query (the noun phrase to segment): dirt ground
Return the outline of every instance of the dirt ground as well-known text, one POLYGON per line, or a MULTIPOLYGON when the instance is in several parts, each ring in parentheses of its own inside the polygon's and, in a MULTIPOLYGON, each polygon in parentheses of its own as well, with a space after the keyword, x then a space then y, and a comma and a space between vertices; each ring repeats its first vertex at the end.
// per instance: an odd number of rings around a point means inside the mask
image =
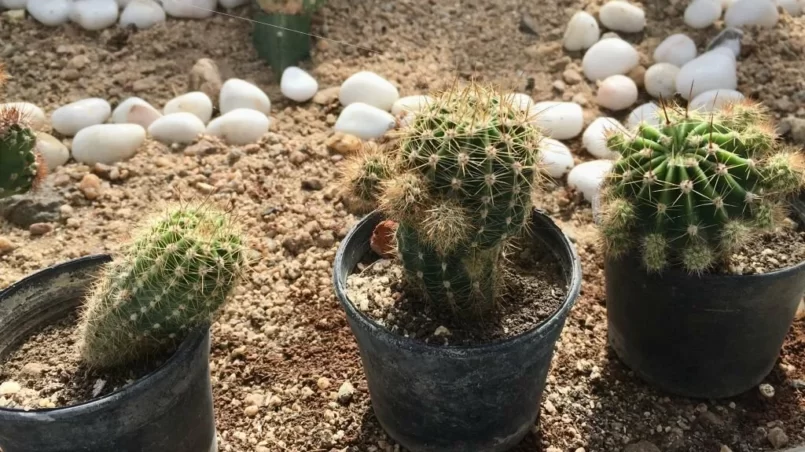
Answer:
MULTIPOLYGON (((118 165, 119 172, 100 171, 99 197, 79 184, 91 168, 71 162, 48 177, 45 194, 52 201, 39 206, 59 218, 50 221, 53 231, 33 237, 28 230, 0 221, 0 234, 17 248, 0 258, 0 288, 44 266, 86 254, 115 251, 144 212, 163 201, 208 195, 210 185, 219 190, 211 196, 220 203, 233 203, 244 220, 260 260, 214 329, 212 372, 221 452, 318 451, 398 451, 374 419, 357 349, 331 286, 331 265, 337 244, 355 220, 337 199, 334 180, 340 156, 325 147, 339 110, 337 103, 296 105, 282 98, 277 81, 252 50, 249 21, 221 16, 202 21, 171 21, 153 30, 85 32, 71 26, 49 29, 27 20, 15 22, 4 16, 0 22, 0 55, 12 76, 4 98, 34 102, 48 111, 84 97, 100 96, 114 103, 135 94, 158 106, 186 90, 190 68, 198 58, 213 58, 224 74, 257 82, 272 98, 273 131, 258 145, 228 148, 213 140, 174 150, 153 142, 131 160, 118 165), (355 389, 351 397, 336 397, 346 381, 355 389)), ((749 452, 773 450, 766 433, 778 426, 787 434, 789 446, 805 445, 805 319, 797 322, 787 339, 779 365, 767 379, 777 394, 766 400, 756 390, 730 400, 698 401, 668 396, 645 385, 620 364, 607 348, 603 271, 589 207, 559 184, 537 199, 576 242, 585 273, 581 297, 572 312, 558 346, 544 397, 541 423, 516 451, 621 451, 628 444, 648 440, 662 451, 687 452, 749 452)), ((456 76, 494 82, 509 90, 529 92, 537 101, 574 99, 584 104, 588 123, 600 114, 593 105, 594 85, 562 74, 581 71, 581 55, 562 51, 561 37, 570 15, 581 8, 596 12, 602 0, 466 0, 449 2, 420 0, 329 0, 315 29, 321 35, 312 61, 306 64, 323 88, 337 86, 357 69, 375 70, 398 85, 403 96, 449 85, 456 76), (520 31, 521 19, 527 14, 535 32, 520 31)), ((774 30, 747 33, 739 63, 740 91, 769 105, 778 117, 805 115, 805 19, 784 17, 774 30)), ((683 0, 644 0, 650 26, 642 33, 623 37, 638 44, 646 66, 657 43, 672 33, 687 32, 702 47, 718 30, 691 31, 682 23, 683 0)), ((579 161, 589 160, 578 139, 569 143, 579 161)), ((630 451, 654 451, 644 444, 630 451)), ((248 7, 232 13, 247 16, 248 7)))

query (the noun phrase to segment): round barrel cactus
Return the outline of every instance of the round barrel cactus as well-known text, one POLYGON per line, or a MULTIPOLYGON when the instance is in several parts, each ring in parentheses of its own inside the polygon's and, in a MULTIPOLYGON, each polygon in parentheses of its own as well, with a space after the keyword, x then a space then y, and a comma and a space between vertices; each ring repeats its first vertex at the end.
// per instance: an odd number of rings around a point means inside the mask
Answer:
MULTIPOLYGON (((20 109, 6 106, 0 106, 0 199, 14 195, 28 192, 36 187, 43 178, 45 174, 46 167, 43 160, 36 150, 36 134, 28 125, 27 117, 20 109)), ((0 63, 0 88, 4 85, 6 78, 4 70, 0 63)))
POLYGON ((656 273, 670 266, 680 266, 690 272, 701 273, 727 261, 730 255, 758 233, 777 227, 784 218, 787 199, 805 187, 805 165, 802 155, 779 144, 767 113, 761 104, 749 101, 731 104, 707 116, 672 105, 663 105, 662 123, 657 127, 642 122, 634 132, 614 131, 608 136, 608 147, 622 154, 604 183, 601 202, 601 227, 608 254, 617 257, 634 249, 639 250, 646 268, 656 273))

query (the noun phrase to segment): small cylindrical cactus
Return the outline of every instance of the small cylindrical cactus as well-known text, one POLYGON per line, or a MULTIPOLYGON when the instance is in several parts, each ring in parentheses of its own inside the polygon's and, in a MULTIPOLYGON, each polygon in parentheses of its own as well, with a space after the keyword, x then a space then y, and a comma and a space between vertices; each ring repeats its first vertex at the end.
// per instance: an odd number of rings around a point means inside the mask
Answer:
POLYGON ((325 4, 325 0, 257 0, 260 11, 256 17, 253 40, 259 55, 267 60, 278 78, 286 68, 297 65, 301 61, 309 57, 311 49, 311 37, 312 15, 325 4))
MULTIPOLYGON (((397 248, 408 279, 422 290, 429 301, 446 304, 461 315, 477 316, 492 309, 500 295, 507 244, 524 231, 530 220, 532 207, 531 192, 538 174, 538 147, 541 137, 527 113, 490 88, 472 84, 463 89, 454 89, 435 95, 434 100, 394 132, 394 146, 382 172, 390 175, 368 199, 378 199, 379 207, 389 218, 399 223, 396 234, 397 248)), ((355 168, 372 169, 365 158, 355 168)))
MULTIPOLYGON (((26 193, 35 188, 44 177, 46 168, 43 160, 36 150, 36 133, 29 127, 25 113, 15 107, 0 107, 0 199, 18 194, 26 193)), ((0 88, 4 83, 6 78, 2 65, 0 65, 0 88)))
POLYGON ((774 129, 764 108, 758 103, 746 101, 731 104, 707 117, 672 105, 664 105, 664 122, 656 127, 642 122, 634 132, 615 131, 608 136, 608 146, 621 154, 603 185, 601 204, 601 227, 608 255, 617 257, 635 248, 639 249, 645 268, 656 273, 671 265, 680 266, 693 273, 701 273, 728 259, 731 254, 758 233, 775 227, 784 214, 788 197, 805 187, 805 165, 802 157, 777 143, 774 129))
POLYGON ((92 367, 107 368, 143 360, 170 349, 182 341, 191 328, 211 323, 219 309, 227 299, 239 281, 245 264, 244 238, 228 215, 209 206, 191 205, 172 209, 142 230, 136 238, 124 251, 121 257, 107 266, 86 302, 81 324, 79 348, 83 361, 92 367))

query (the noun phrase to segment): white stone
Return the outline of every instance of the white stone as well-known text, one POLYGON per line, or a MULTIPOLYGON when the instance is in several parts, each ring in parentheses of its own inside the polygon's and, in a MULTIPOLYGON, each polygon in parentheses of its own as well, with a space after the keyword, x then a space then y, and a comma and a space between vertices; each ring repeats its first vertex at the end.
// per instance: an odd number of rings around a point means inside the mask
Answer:
POLYGON ((568 147, 559 141, 551 138, 543 138, 540 143, 539 147, 540 171, 548 175, 553 178, 560 178, 570 170, 574 165, 573 157, 568 147))
POLYGON ((730 49, 721 47, 705 53, 684 65, 679 72, 676 81, 676 90, 684 99, 691 99, 706 91, 714 89, 737 89, 737 70, 735 58, 730 49))
POLYGON ((742 101, 745 97, 743 94, 735 90, 724 89, 720 90, 716 89, 705 92, 698 95, 690 102, 689 107, 692 110, 697 110, 703 112, 710 112, 718 110, 731 103, 742 101))
POLYGON ((67 136, 72 136, 82 129, 94 125, 103 123, 111 116, 111 106, 106 100, 99 98, 87 98, 63 106, 54 111, 51 116, 51 122, 54 129, 60 133, 67 136))
POLYGON ((602 80, 612 75, 622 75, 626 74, 638 65, 640 57, 638 51, 629 43, 619 38, 607 38, 599 41, 592 46, 585 54, 582 61, 583 72, 587 78, 594 81, 598 80, 602 80))
POLYGON ((190 113, 196 116, 205 124, 209 122, 213 113, 213 104, 211 99, 204 92, 196 91, 181 95, 167 102, 163 109, 163 114, 168 115, 174 113, 185 112, 190 113))
POLYGON ((728 8, 724 16, 724 21, 727 27, 741 28, 747 26, 758 26, 766 28, 773 28, 779 20, 779 13, 776 5, 773 0, 736 0, 728 8))
POLYGON ((596 97, 596 103, 600 106, 615 111, 623 110, 635 104, 638 98, 638 88, 634 81, 629 77, 622 75, 612 75, 603 80, 599 85, 596 97))
POLYGON ((236 109, 216 118, 209 123, 205 132, 209 135, 220 137, 227 143, 231 145, 243 145, 255 143, 259 141, 261 137, 267 133, 270 127, 270 119, 264 114, 256 110, 243 108, 245 109, 236 109))
POLYGON ((683 65, 696 58, 698 53, 696 44, 691 38, 684 34, 674 34, 664 39, 655 50, 653 56, 654 61, 658 63, 664 62, 672 64, 678 67, 682 67, 683 65))
POLYGON ((147 29, 166 21, 166 14, 162 6, 157 3, 153 0, 132 0, 124 9, 120 16, 120 24, 123 26, 133 25, 140 29, 147 29))
POLYGON ((311 99, 318 91, 318 82, 307 72, 297 67, 288 67, 283 72, 280 85, 282 94, 286 97, 297 102, 305 102, 311 99))
POLYGON ((430 96, 426 95, 415 95, 399 98, 393 105, 391 109, 392 116, 398 117, 402 112, 410 113, 415 113, 421 111, 424 107, 433 102, 434 99, 430 96))
POLYGON ((70 153, 67 147, 59 140, 49 134, 42 132, 37 132, 36 137, 36 149, 44 160, 49 171, 53 171, 58 167, 63 165, 70 159, 70 153))
POLYGON ((653 97, 658 98, 670 99, 676 92, 676 78, 681 68, 669 63, 658 63, 653 65, 645 72, 644 83, 646 91, 653 97))
POLYGON ((335 131, 354 135, 364 140, 378 138, 382 136, 395 125, 395 117, 386 111, 371 105, 360 102, 354 102, 346 106, 342 111, 338 118, 334 127, 335 131))
POLYGON ((528 94, 522 93, 512 93, 504 96, 504 98, 510 102, 513 106, 523 111, 529 111, 534 104, 533 100, 528 94))
POLYGON ((190 143, 196 140, 198 136, 205 132, 205 124, 196 115, 186 112, 180 112, 163 116, 152 123, 148 128, 149 135, 156 140, 166 144, 183 143, 190 143))
POLYGON ((246 4, 250 2, 252 0, 219 0, 219 3, 221 7, 226 8, 233 8, 241 6, 246 4))
POLYGON ((178 18, 197 19, 209 18, 214 14, 217 6, 217 0, 162 0, 162 5, 166 13, 170 16, 178 18))
POLYGON ((11 395, 15 394, 21 391, 23 389, 19 383, 12 381, 4 381, 0 386, 0 396, 11 395))
POLYGON ((590 48, 594 44, 600 39, 600 28, 595 18, 590 14, 583 11, 579 11, 573 15, 566 28, 563 38, 563 44, 564 48, 570 51, 578 51, 590 48))
POLYGON ((163 114, 151 106, 149 105, 136 104, 131 107, 125 119, 125 123, 136 124, 142 126, 145 130, 154 122, 163 116, 163 114))
POLYGON ((570 102, 557 102, 549 101, 547 102, 540 102, 534 105, 531 110, 531 122, 542 130, 545 135, 551 138, 562 140, 569 139, 577 136, 582 132, 584 124, 583 110, 579 104, 570 102))
POLYGON ((261 112, 267 116, 270 114, 271 104, 270 100, 264 91, 255 85, 242 79, 233 78, 226 81, 222 86, 219 97, 219 106, 221 113, 226 113, 233 110, 241 108, 250 108, 261 112))
POLYGON ((630 33, 634 33, 642 31, 646 25, 646 19, 644 10, 640 7, 622 0, 611 0, 600 9, 599 16, 602 24, 608 29, 630 33))
POLYGON ((793 17, 796 17, 802 14, 805 9, 805 0, 777 0, 777 6, 784 10, 793 17))
MULTIPOLYGON (((113 111, 111 117, 111 122, 121 124, 126 123, 130 123, 129 116, 131 111, 134 106, 140 106, 147 110, 150 110, 156 113, 156 117, 162 116, 162 114, 142 98, 136 97, 129 97, 121 102, 113 111)), ((150 123, 144 124, 137 122, 146 129, 150 123)))
POLYGON ((72 144, 72 155, 75 160, 85 164, 92 165, 99 163, 110 165, 131 158, 146 139, 146 130, 137 124, 99 124, 82 129, 74 138, 72 144))
POLYGON ((23 114, 23 118, 29 123, 30 127, 36 130, 42 130, 45 126, 47 119, 45 112, 35 104, 26 102, 12 102, 10 103, 0 104, 0 110, 12 108, 19 110, 23 114))
POLYGON ((701 29, 706 28, 712 25, 721 17, 722 11, 722 6, 719 0, 693 0, 687 7, 684 13, 684 22, 689 26, 695 29, 701 29))
POLYGON ((116 0, 78 0, 73 3, 70 15, 71 20, 86 30, 99 30, 107 28, 117 23, 119 7, 116 0))
POLYGON ((617 119, 609 117, 599 117, 590 124, 584 132, 582 138, 582 142, 585 149, 593 156, 600 159, 617 159, 620 154, 608 148, 607 143, 607 131, 615 131, 626 132, 625 128, 617 119))
POLYGON ((2 7, 11 10, 25 9, 29 0, 0 0, 0 7, 2 7))
POLYGON ((62 25, 69 21, 71 8, 72 5, 70 0, 30 0, 26 8, 29 14, 37 21, 47 26, 57 26, 62 25))
POLYGON ((642 122, 651 125, 656 126, 660 124, 660 106, 652 102, 649 102, 641 105, 632 111, 629 115, 626 121, 626 127, 630 130, 634 130, 642 122))
POLYGON ((393 105, 399 98, 399 93, 396 87, 390 82, 374 72, 366 71, 361 71, 349 77, 341 86, 339 93, 339 100, 344 107, 357 102, 371 105, 385 111, 390 111, 393 105))
POLYGON ((601 185, 606 175, 611 169, 613 165, 613 160, 596 160, 585 162, 578 165, 573 168, 568 175, 567 182, 568 186, 582 193, 585 200, 591 202, 598 197, 601 185))

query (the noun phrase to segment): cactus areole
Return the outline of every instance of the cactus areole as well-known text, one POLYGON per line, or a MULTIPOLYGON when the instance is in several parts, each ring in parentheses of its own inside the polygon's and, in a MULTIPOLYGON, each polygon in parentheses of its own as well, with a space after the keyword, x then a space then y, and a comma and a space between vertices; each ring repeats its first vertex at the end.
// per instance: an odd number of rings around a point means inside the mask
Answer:
POLYGON ((704 115, 666 104, 661 111, 662 123, 656 127, 642 122, 634 132, 615 131, 608 136, 608 147, 622 154, 602 187, 600 224, 608 255, 615 258, 634 250, 638 251, 647 271, 658 272, 669 267, 680 267, 692 273, 702 273, 713 269, 760 232, 772 230, 784 219, 788 200, 805 186, 803 156, 776 143, 775 130, 762 106, 749 101, 731 104, 712 114, 704 115))
POLYGON ((458 314, 480 315, 492 309, 501 292, 507 246, 527 228, 532 210, 531 192, 537 175, 539 132, 529 121, 528 113, 491 89, 474 84, 462 89, 449 90, 439 94, 407 123, 393 132, 393 147, 372 148, 346 172, 349 192, 361 202, 369 205, 376 204, 387 217, 399 223, 396 235, 398 251, 408 279, 430 302, 446 304, 458 314))

